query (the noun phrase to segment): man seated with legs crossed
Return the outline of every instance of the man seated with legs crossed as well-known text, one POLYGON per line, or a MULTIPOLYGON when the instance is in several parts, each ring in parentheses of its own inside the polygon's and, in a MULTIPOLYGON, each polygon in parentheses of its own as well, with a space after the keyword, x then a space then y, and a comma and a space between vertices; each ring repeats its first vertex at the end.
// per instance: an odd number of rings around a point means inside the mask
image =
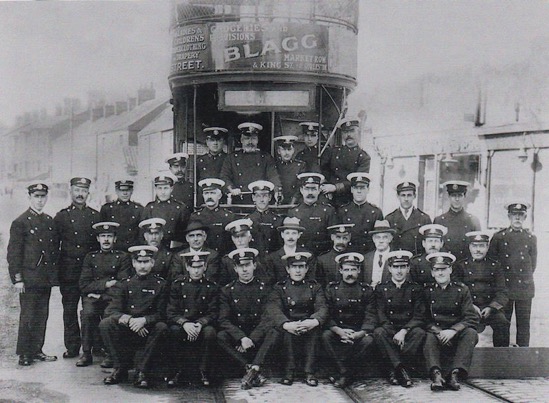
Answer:
POLYGON ((246 373, 241 382, 242 389, 249 389, 253 386, 261 386, 267 380, 259 373, 267 355, 275 344, 278 332, 264 319, 263 313, 269 290, 263 282, 253 275, 257 267, 258 250, 253 248, 243 248, 232 251, 228 256, 234 263, 234 269, 238 276, 237 280, 232 281, 221 289, 220 300, 219 326, 221 330, 217 335, 218 344, 243 367, 246 373))

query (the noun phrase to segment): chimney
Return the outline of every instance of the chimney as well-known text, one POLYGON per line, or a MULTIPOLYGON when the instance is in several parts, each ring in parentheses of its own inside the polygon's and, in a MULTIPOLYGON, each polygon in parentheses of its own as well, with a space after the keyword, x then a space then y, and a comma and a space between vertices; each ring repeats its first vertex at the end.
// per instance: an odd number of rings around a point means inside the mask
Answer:
POLYGON ((120 115, 120 114, 128 111, 128 103, 125 101, 118 101, 115 103, 116 115, 120 115))
POLYGON ((156 92, 152 84, 151 84, 150 88, 140 88, 138 91, 138 98, 137 102, 139 106, 140 105, 147 101, 155 99, 156 93, 156 92))
POLYGON ((104 117, 105 113, 104 107, 97 107, 92 109, 92 122, 93 122, 103 117, 104 117))
POLYGON ((105 104, 105 118, 107 118, 115 114, 115 106, 111 104, 107 104, 106 106, 105 104))
POLYGON ((137 102, 137 98, 135 97, 130 97, 128 100, 129 108, 130 112, 132 110, 136 107, 137 102))

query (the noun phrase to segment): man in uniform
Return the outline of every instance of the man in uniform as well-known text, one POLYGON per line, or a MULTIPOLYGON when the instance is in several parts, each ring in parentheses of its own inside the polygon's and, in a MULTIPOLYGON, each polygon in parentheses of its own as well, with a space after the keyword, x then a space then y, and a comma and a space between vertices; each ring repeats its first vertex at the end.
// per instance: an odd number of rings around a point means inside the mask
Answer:
POLYGON ((171 269, 175 253, 168 249, 163 243, 165 220, 161 218, 150 218, 139 222, 139 228, 143 231, 143 236, 147 245, 157 248, 155 255, 153 268, 152 269, 152 273, 161 277, 167 279, 171 269))
POLYGON ((188 157, 187 153, 182 152, 173 154, 166 159, 165 161, 169 166, 170 173, 178 179, 173 185, 172 197, 186 205, 191 211, 194 206, 194 189, 193 184, 185 180, 185 174, 188 157))
MULTIPOLYGON (((246 190, 249 183, 258 180, 267 180, 273 183, 276 189, 281 188, 281 183, 275 165, 275 160, 268 154, 264 153, 257 148, 258 142, 258 135, 264 129, 261 125, 254 123, 247 122, 237 125, 241 133, 240 140, 243 148, 230 154, 225 159, 220 174, 220 178, 225 182, 229 192, 233 199, 238 196, 242 197, 242 192, 246 190)), ((248 202, 247 197, 243 201, 248 202)))
POLYGON ((143 220, 151 218, 160 218, 164 219, 166 223, 163 228, 164 236, 162 242, 166 248, 171 249, 173 240, 175 246, 184 242, 184 238, 183 231, 188 222, 190 213, 189 207, 184 203, 173 197, 172 193, 174 188, 174 181, 171 176, 163 175, 154 178, 155 200, 148 203, 144 210, 142 218, 143 220))
POLYGON ((394 250, 408 250, 414 255, 423 253, 423 249, 420 243, 420 239, 419 228, 424 225, 431 224, 431 218, 425 213, 414 206, 413 203, 416 198, 416 184, 407 181, 398 184, 396 189, 399 202, 399 207, 385 217, 385 218, 396 231, 392 246, 394 250))
POLYGON ((223 196, 222 190, 225 185, 224 181, 214 178, 201 179, 198 185, 201 189, 205 205, 203 208, 191 214, 190 221, 201 221, 208 229, 208 237, 206 241, 206 246, 213 249, 222 256, 230 250, 230 238, 224 229, 227 224, 237 218, 235 214, 229 210, 219 206, 220 201, 223 196))
POLYGON ((472 295, 474 307, 479 317, 480 326, 479 333, 483 330, 485 325, 491 326, 493 330, 493 347, 509 347, 509 322, 505 317, 503 308, 507 305, 508 299, 504 274, 500 263, 487 256, 489 248, 490 234, 480 231, 466 233, 469 240, 469 246, 470 256, 463 260, 455 263, 454 270, 454 279, 462 282, 468 286, 472 295))
POLYGON ((164 321, 167 301, 166 280, 151 273, 154 262, 155 247, 146 245, 132 246, 129 251, 132 255, 132 263, 135 274, 121 282, 114 290, 111 301, 105 312, 105 317, 100 323, 101 335, 113 358, 114 364, 114 371, 103 380, 106 385, 118 384, 128 379, 128 371, 132 366, 134 354, 137 348, 144 346, 143 353, 137 363, 137 376, 134 384, 140 388, 148 388, 152 364, 159 351, 159 347, 165 344, 168 328, 164 321))
POLYGON ((26 366, 31 365, 34 360, 45 361, 55 361, 57 357, 44 354, 42 348, 44 343, 46 328, 49 312, 49 303, 51 292, 51 287, 59 285, 57 269, 59 242, 53 219, 43 211, 48 199, 48 186, 42 183, 34 183, 27 188, 30 207, 12 222, 10 229, 10 236, 7 251, 8 268, 11 280, 19 295, 20 307, 20 317, 16 352, 19 356, 19 365, 26 366))
POLYGON ((250 183, 248 187, 252 193, 252 199, 256 209, 246 217, 252 220, 252 236, 254 240, 255 247, 260 251, 260 259, 264 259, 266 255, 280 248, 282 243, 277 229, 282 223, 283 218, 268 207, 272 197, 275 185, 270 182, 261 180, 250 183))
POLYGON ((80 331, 78 319, 78 305, 81 295, 79 287, 79 281, 84 258, 87 253, 97 249, 97 240, 92 225, 99 221, 99 213, 86 205, 91 180, 83 177, 76 177, 71 179, 70 186, 71 205, 57 213, 54 219, 55 224, 61 244, 59 263, 59 273, 60 291, 62 296, 64 331, 64 344, 67 349, 62 358, 78 357, 81 344, 80 331))
MULTIPOLYGON (((131 275, 131 259, 126 252, 114 248, 117 231, 119 224, 114 222, 99 222, 92 226, 96 234, 100 249, 87 254, 84 259, 79 284, 82 300, 82 309, 80 313, 82 345, 83 353, 75 365, 81 368, 93 364, 92 349, 97 350, 103 346, 103 342, 99 336, 99 324, 112 295, 110 291, 112 287, 131 275)), ((101 366, 110 367, 111 357, 107 356, 101 366)))
POLYGON ((178 277, 171 286, 170 295, 167 311, 167 316, 170 326, 170 333, 172 348, 177 368, 176 374, 168 382, 168 387, 175 387, 182 381, 182 377, 189 374, 197 365, 200 372, 200 381, 203 386, 210 386, 210 370, 212 363, 216 340, 216 331, 213 325, 218 316, 218 286, 204 277, 206 269, 206 258, 209 252, 190 252, 181 256, 185 260, 187 275, 178 277))
MULTIPOLYGON (((305 162, 306 166, 306 172, 322 172, 322 169, 319 165, 319 151, 318 144, 319 136, 321 135, 318 122, 301 122, 300 125, 302 127, 303 135, 303 140, 306 146, 296 155, 296 159, 305 162)), ((322 168, 328 163, 329 159, 330 148, 326 148, 320 159, 321 163, 322 168)))
POLYGON ((267 380, 260 373, 266 357, 273 347, 277 339, 277 332, 262 318, 269 291, 268 287, 254 275, 257 265, 258 250, 251 248, 233 250, 228 257, 234 261, 234 269, 239 277, 232 281, 221 289, 220 300, 219 326, 221 330, 217 334, 217 340, 220 347, 239 363, 246 373, 241 382, 242 389, 249 389, 253 386, 261 386, 267 380))
POLYGON ((434 279, 431 273, 431 264, 426 258, 429 254, 442 251, 444 244, 444 237, 448 231, 446 227, 438 224, 428 224, 419 228, 419 233, 423 236, 422 245, 424 251, 422 254, 414 256, 411 261, 410 277, 412 281, 424 286, 430 284, 434 284, 434 279))
MULTIPOLYGON (((283 241, 283 246, 279 249, 265 256, 265 267, 266 283, 270 286, 287 278, 288 274, 286 270, 286 263, 282 258, 283 256, 303 252, 311 253, 310 251, 304 248, 299 245, 299 240, 304 230, 298 218, 286 217, 282 225, 277 228, 283 241)), ((315 279, 317 267, 316 258, 311 254, 308 264, 307 279, 315 279)))
POLYGON ((333 201, 335 206, 340 206, 351 201, 351 184, 347 177, 350 173, 357 172, 367 173, 370 169, 370 157, 367 153, 359 147, 360 135, 360 120, 348 117, 341 120, 339 124, 343 143, 342 147, 336 147, 330 152, 330 157, 323 172, 326 178, 327 183, 322 185, 322 193, 335 195, 333 201))
POLYGON ((356 172, 348 175, 347 178, 350 183, 350 187, 353 200, 338 209, 338 218, 340 222, 347 224, 351 223, 355 224, 351 231, 351 240, 350 249, 356 252, 364 254, 374 250, 375 247, 370 236, 368 236, 368 232, 372 230, 376 221, 383 220, 383 215, 381 210, 376 206, 367 201, 370 182, 370 177, 364 173, 356 172))
POLYGON ((460 390, 459 380, 466 378, 471 364, 474 348, 478 341, 478 336, 476 330, 478 323, 478 317, 475 311, 469 289, 464 283, 451 281, 452 268, 455 258, 450 252, 437 252, 426 256, 432 266, 432 275, 435 279, 436 284, 425 286, 424 291, 424 297, 427 315, 426 336, 424 347, 424 354, 427 367, 432 379, 431 390, 440 391, 446 387, 452 390, 460 390), (446 350, 447 355, 451 356, 450 372, 444 379, 442 376, 441 351, 446 350))
POLYGON ((325 350, 336 365, 338 372, 338 376, 331 376, 330 380, 337 388, 342 388, 350 384, 353 373, 349 367, 352 362, 357 363, 366 361, 366 354, 373 342, 372 334, 377 322, 376 317, 374 291, 366 284, 359 282, 359 278, 363 259, 362 255, 351 252, 338 255, 336 259, 339 270, 340 279, 329 283, 326 289, 326 299, 330 315, 328 325, 329 329, 325 330, 322 335, 322 340, 325 350))
POLYGON ((223 149, 228 131, 226 128, 218 127, 209 127, 202 130, 206 136, 206 145, 209 152, 197 158, 196 168, 197 170, 197 183, 203 179, 212 178, 219 178, 222 166, 224 161, 227 156, 223 149))
POLYGON ((468 253, 468 241, 465 235, 468 232, 481 230, 480 222, 478 218, 466 212, 464 208, 465 202, 465 198, 469 184, 463 181, 449 181, 443 184, 446 188, 450 202, 450 206, 449 210, 441 215, 436 217, 433 222, 445 226, 448 230, 445 240, 445 248, 455 256, 458 261, 466 257, 468 253))
POLYGON ((331 205, 318 201, 320 193, 320 186, 324 179, 323 174, 313 173, 303 173, 297 176, 301 183, 300 191, 303 197, 303 202, 288 211, 288 216, 298 218, 303 225, 304 229, 303 233, 300 239, 300 245, 317 255, 330 249, 330 240, 325 228, 336 223, 335 210, 331 205))
POLYGON ((328 319, 328 309, 322 286, 315 281, 305 279, 311 254, 307 252, 298 252, 294 254, 283 256, 289 277, 277 283, 270 294, 266 309, 266 314, 278 330, 282 332, 284 351, 281 358, 285 365, 285 374, 281 381, 282 385, 292 385, 296 366, 295 350, 299 348, 304 354, 304 371, 306 375, 305 382, 310 386, 315 387, 319 384, 315 375, 316 365, 316 351, 320 338, 322 326, 328 319))
POLYGON ((509 322, 515 310, 516 320, 516 345, 528 348, 530 336, 530 320, 532 300, 535 296, 534 273, 537 263, 537 237, 527 229, 522 227, 527 216, 528 203, 521 202, 507 204, 508 217, 510 222, 510 226, 494 234, 489 251, 489 256, 500 262, 505 277, 509 300, 504 312, 509 322))
POLYGON ((116 244, 115 248, 125 251, 130 247, 140 243, 140 235, 138 225, 141 219, 143 208, 141 204, 131 201, 134 186, 134 182, 130 180, 120 180, 115 182, 115 187, 118 200, 105 204, 101 207, 99 219, 104 222, 110 221, 119 223, 120 225, 117 230, 116 244))
POLYGON ((298 160, 294 158, 295 154, 294 142, 298 139, 296 136, 287 135, 289 136, 280 136, 273 139, 275 143, 277 155, 276 168, 282 184, 282 200, 277 200, 277 202, 287 204, 296 204, 299 197, 299 184, 298 175, 306 171, 306 166, 305 162, 298 160))
POLYGON ((372 238, 376 249, 364 255, 364 272, 362 281, 374 288, 380 283, 387 281, 392 277, 388 269, 388 264, 387 260, 389 253, 392 249, 391 244, 395 231, 385 219, 381 221, 376 221, 372 230, 368 233, 372 238))
POLYGON ((341 279, 340 268, 336 260, 337 256, 348 252, 348 247, 351 240, 351 233, 350 231, 354 224, 338 224, 327 227, 332 242, 332 246, 331 250, 320 255, 317 260, 317 267, 316 280, 322 284, 325 288, 330 282, 338 281, 341 279))
POLYGON ((390 365, 389 378, 389 383, 393 385, 400 385, 404 387, 411 387, 413 383, 403 362, 403 358, 416 359, 412 362, 417 362, 417 355, 422 352, 422 348, 426 332, 422 328, 425 323, 425 306, 422 293, 423 286, 411 282, 407 279, 410 268, 410 259, 413 253, 401 250, 389 252, 387 257, 388 265, 391 275, 391 279, 380 284, 375 291, 377 311, 377 318, 379 322, 379 327, 375 329, 374 334, 375 341, 386 363, 390 365))

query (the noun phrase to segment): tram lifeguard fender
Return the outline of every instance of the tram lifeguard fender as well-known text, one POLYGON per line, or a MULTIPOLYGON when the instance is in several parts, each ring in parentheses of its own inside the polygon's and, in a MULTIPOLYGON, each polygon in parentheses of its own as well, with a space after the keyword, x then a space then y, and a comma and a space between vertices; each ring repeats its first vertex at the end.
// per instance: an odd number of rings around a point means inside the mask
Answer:
POLYGON ((517 379, 531 377, 545 377, 549 376, 549 348, 543 347, 538 348, 532 347, 502 347, 498 348, 488 347, 483 347, 479 348, 475 348, 472 363, 469 374, 469 378, 517 379))

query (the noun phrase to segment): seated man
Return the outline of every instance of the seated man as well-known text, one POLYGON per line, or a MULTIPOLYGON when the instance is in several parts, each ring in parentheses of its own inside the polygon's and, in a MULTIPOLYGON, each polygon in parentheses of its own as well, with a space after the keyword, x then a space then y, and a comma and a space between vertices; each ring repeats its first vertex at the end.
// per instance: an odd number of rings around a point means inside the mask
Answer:
POLYGON ((315 376, 316 350, 320 337, 321 327, 328 318, 328 310, 324 293, 321 286, 315 281, 305 279, 308 269, 308 264, 311 254, 307 252, 298 252, 283 256, 289 276, 290 277, 275 284, 266 308, 266 314, 283 336, 284 352, 281 358, 285 363, 285 374, 280 382, 284 385, 293 385, 294 373, 296 368, 295 355, 295 350, 299 349, 304 352, 305 358, 304 370, 306 375, 305 382, 310 386, 318 386, 318 381, 315 376))
POLYGON ((427 315, 426 338, 424 346, 424 354, 428 370, 432 379, 431 390, 436 391, 442 390, 446 387, 452 390, 460 390, 459 379, 467 376, 472 359, 474 348, 478 341, 476 329, 478 322, 478 317, 473 305, 471 294, 468 287, 462 283, 451 281, 452 266, 455 261, 455 256, 447 252, 437 252, 426 256, 432 267, 432 275, 435 279, 436 284, 425 286, 424 291, 427 315), (446 380, 442 377, 441 350, 445 350, 452 355, 451 368, 446 380))
POLYGON ((191 252, 180 255, 185 259, 185 266, 188 273, 184 276, 179 276, 173 283, 170 289, 170 296, 167 311, 167 317, 170 327, 172 350, 177 367, 176 375, 168 380, 168 387, 175 387, 182 381, 182 377, 197 366, 200 372, 200 380, 203 386, 210 386, 209 371, 212 361, 216 338, 216 332, 213 325, 218 315, 218 286, 204 277, 208 252, 191 252))
POLYGON ((317 268, 316 279, 324 287, 331 282, 341 280, 340 269, 340 265, 336 262, 336 257, 347 252, 351 238, 351 230, 354 224, 339 224, 327 227, 327 229, 330 233, 332 244, 332 248, 331 250, 320 255, 317 260, 317 268))
POLYGON ((424 286, 427 285, 434 284, 434 279, 431 273, 431 265, 426 258, 429 254, 442 251, 444 244, 444 237, 447 232, 447 228, 439 224, 427 224, 419 228, 419 233, 423 236, 422 245, 425 252, 415 256, 411 259, 410 266, 410 279, 414 282, 424 286))
POLYGON ((164 344, 168 328, 164 321, 167 301, 166 284, 165 280, 151 273, 154 263, 155 247, 145 245, 132 247, 128 249, 132 256, 132 264, 136 274, 124 280, 116 287, 111 301, 105 312, 105 317, 100 324, 101 335, 112 356, 114 363, 114 371, 104 379, 104 383, 108 385, 117 384, 126 380, 128 376, 128 369, 132 367, 133 356, 137 348, 144 346, 144 352, 136 366, 138 371, 135 385, 141 388, 149 388, 148 376, 151 371, 151 364, 157 353, 158 347, 164 344))
POLYGON ((370 285, 374 288, 380 283, 389 280, 391 276, 388 270, 387 257, 391 249, 391 244, 395 231, 386 219, 381 221, 376 221, 373 230, 368 232, 372 239, 375 246, 375 250, 365 254, 364 259, 364 272, 362 281, 370 285))
MULTIPOLYGON (((114 222, 100 222, 92 226, 97 236, 97 240, 100 246, 100 250, 89 253, 85 256, 80 277, 79 284, 82 295, 82 309, 80 313, 82 342, 83 353, 76 363, 78 367, 90 366, 93 362, 92 349, 97 350, 104 346, 99 334, 99 324, 103 316, 111 297, 110 289, 121 280, 128 277, 132 274, 130 258, 127 253, 120 250, 115 250, 116 234, 119 224, 114 222)), ((108 355, 101 365, 106 368, 112 367, 112 363, 108 355)))
POLYGON ((375 290, 379 327, 374 330, 374 337, 385 362, 390 365, 389 378, 389 383, 393 385, 400 385, 404 387, 411 387, 413 383, 403 363, 403 357, 416 358, 422 347, 426 333, 422 328, 425 322, 425 307, 422 294, 423 287, 407 280, 410 267, 410 259, 413 253, 401 250, 389 252, 387 258, 389 271, 391 275, 391 279, 380 284, 375 290))
POLYGON ((140 222, 139 226, 143 232, 143 236, 147 245, 156 247, 157 251, 155 255, 154 264, 152 271, 152 273, 167 279, 174 259, 175 253, 168 249, 162 242, 164 235, 164 228, 166 221, 161 218, 150 218, 140 222))
POLYGON ((330 380, 337 388, 342 388, 350 384, 352 373, 348 367, 351 361, 357 363, 365 360, 366 354, 373 342, 372 333, 376 325, 375 299, 373 289, 366 284, 360 283, 358 280, 363 260, 363 256, 357 253, 345 253, 337 256, 336 258, 341 280, 332 282, 326 288, 326 299, 330 314, 329 329, 323 332, 322 339, 324 347, 331 359, 337 364, 338 376, 330 376, 330 380))
POLYGON ((217 335, 218 344, 232 357, 241 364, 246 373, 241 382, 242 389, 249 389, 253 386, 260 386, 266 382, 266 378, 261 375, 260 371, 267 355, 272 348, 276 341, 278 332, 263 319, 263 313, 269 290, 264 283, 254 276, 257 265, 258 250, 251 248, 243 248, 232 251, 228 257, 234 261, 234 268, 239 278, 231 282, 221 289, 220 300, 219 326, 221 330, 217 335))
POLYGON ((454 271, 456 280, 461 281, 470 288, 473 300, 473 305, 480 319, 479 332, 487 325, 491 326, 493 330, 493 347, 509 347, 509 322, 505 316, 503 309, 506 305, 508 300, 505 278, 500 263, 488 257, 490 234, 480 231, 466 232, 469 242, 470 256, 463 260, 456 262, 454 271))

